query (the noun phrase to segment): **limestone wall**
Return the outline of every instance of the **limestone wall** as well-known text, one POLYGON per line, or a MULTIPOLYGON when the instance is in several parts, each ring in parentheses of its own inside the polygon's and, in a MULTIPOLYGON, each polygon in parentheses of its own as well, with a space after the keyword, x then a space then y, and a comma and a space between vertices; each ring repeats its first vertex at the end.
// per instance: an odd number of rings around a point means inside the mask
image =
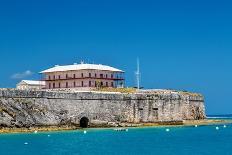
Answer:
POLYGON ((58 92, 36 91, 32 91, 9 89, 0 89, 0 126, 13 127, 51 126, 52 125, 56 126, 63 125, 79 125, 81 118, 85 117, 89 119, 89 126, 112 124, 121 122, 130 123, 156 122, 167 121, 177 121, 199 119, 204 119, 205 115, 204 100, 203 96, 196 94, 171 91, 167 92, 155 92, 133 94, 107 93, 75 92, 77 93, 58 92))

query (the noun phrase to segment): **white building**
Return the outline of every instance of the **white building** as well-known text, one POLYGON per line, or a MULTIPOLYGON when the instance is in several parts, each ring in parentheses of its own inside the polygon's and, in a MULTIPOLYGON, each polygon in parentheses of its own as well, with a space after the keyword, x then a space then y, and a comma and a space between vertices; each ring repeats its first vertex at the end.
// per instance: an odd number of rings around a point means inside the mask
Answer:
POLYGON ((18 83, 16 87, 17 89, 26 90, 31 90, 44 89, 45 87, 45 82, 43 81, 26 80, 22 80, 22 81, 18 83))
POLYGON ((77 64, 61 66, 57 65, 56 66, 41 72, 40 73, 44 75, 44 79, 46 87, 46 89, 50 89, 69 88, 81 88, 81 89, 85 88, 106 87, 123 87, 124 85, 124 71, 121 70, 116 68, 104 65, 98 64, 88 64, 80 63, 82 64, 77 64))

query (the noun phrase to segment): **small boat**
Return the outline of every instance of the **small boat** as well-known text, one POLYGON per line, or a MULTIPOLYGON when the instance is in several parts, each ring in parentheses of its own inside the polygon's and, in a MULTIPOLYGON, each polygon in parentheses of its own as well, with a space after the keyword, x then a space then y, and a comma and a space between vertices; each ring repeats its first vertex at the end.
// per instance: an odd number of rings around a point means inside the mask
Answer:
POLYGON ((114 129, 114 131, 128 131, 128 129, 124 128, 118 128, 114 129))

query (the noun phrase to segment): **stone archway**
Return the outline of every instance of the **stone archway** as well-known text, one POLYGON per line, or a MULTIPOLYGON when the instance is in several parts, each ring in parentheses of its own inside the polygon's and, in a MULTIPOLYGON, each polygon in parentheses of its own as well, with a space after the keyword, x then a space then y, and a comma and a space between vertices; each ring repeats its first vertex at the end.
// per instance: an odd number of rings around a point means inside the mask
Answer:
POLYGON ((80 120, 80 127, 83 128, 87 128, 89 124, 89 119, 86 117, 82 117, 80 120))

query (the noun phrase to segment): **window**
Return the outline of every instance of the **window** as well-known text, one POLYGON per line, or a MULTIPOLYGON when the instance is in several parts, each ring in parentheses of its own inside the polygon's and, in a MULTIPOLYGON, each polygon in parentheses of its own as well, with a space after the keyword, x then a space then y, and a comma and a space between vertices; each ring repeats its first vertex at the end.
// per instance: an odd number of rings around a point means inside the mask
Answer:
POLYGON ((89 73, 89 77, 91 77, 91 73, 89 73))
POLYGON ((51 78, 49 75, 48 77, 49 81, 51 78))
POLYGON ((66 74, 66 80, 68 78, 68 74, 66 74))
POLYGON ((55 88, 55 83, 53 83, 53 88, 55 88))
POLYGON ((108 75, 106 73, 106 78, 108 78, 108 75))
POLYGON ((51 89, 51 83, 49 83, 49 89, 51 89))
POLYGON ((84 82, 82 80, 82 87, 84 87, 84 82))
POLYGON ((68 88, 68 82, 66 82, 66 88, 68 88))
POLYGON ((55 74, 53 77, 54 81, 55 79, 55 74))
POLYGON ((73 74, 73 78, 76 78, 76 74, 73 74))
POLYGON ((100 74, 100 78, 103 78, 103 74, 100 74))
POLYGON ((97 81, 95 81, 95 87, 97 87, 97 81))
POLYGON ((111 74, 111 78, 113 78, 113 74, 111 74))
POLYGON ((106 82, 106 87, 108 87, 108 82, 106 82))
POLYGON ((59 74, 58 78, 61 79, 61 76, 59 74))
POLYGON ((112 81, 111 83, 111 87, 114 87, 114 83, 112 81))
POLYGON ((95 77, 96 79, 97 75, 95 72, 95 77))
POLYGON ((76 87, 76 82, 73 82, 74 87, 76 87))
POLYGON ((91 81, 89 81, 89 87, 91 87, 91 81))
POLYGON ((84 74, 82 72, 81 75, 82 79, 84 76, 84 74))
POLYGON ((103 86, 103 82, 101 82, 101 86, 103 86))
POLYGON ((61 86, 60 82, 58 87, 60 88, 61 86))

